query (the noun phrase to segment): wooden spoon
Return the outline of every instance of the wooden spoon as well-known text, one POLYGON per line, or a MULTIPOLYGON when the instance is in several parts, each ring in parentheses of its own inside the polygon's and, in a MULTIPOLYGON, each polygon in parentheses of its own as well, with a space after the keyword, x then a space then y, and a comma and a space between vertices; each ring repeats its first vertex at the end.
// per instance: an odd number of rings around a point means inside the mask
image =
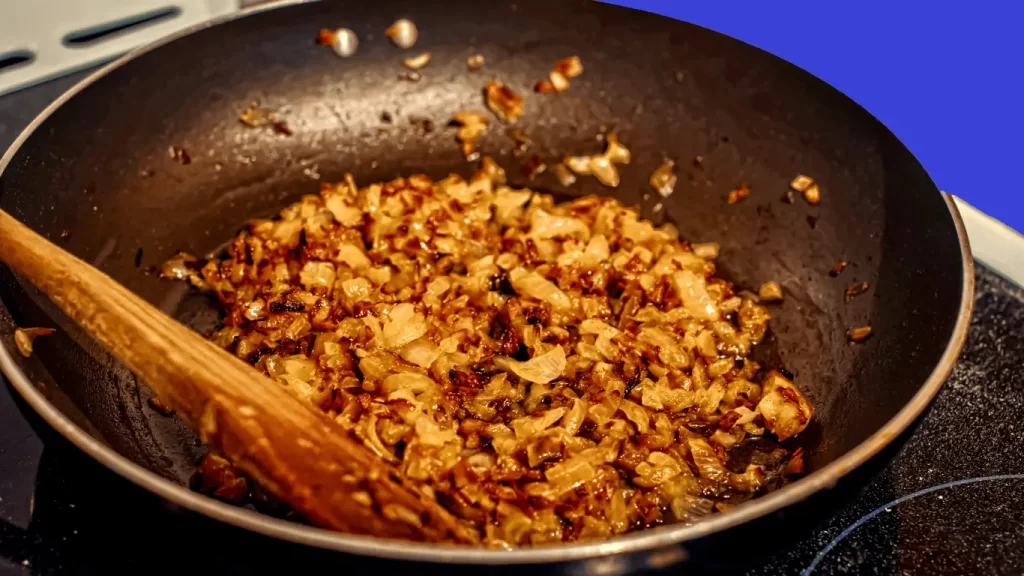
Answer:
POLYGON ((320 412, 291 395, 283 387, 168 316, 103 273, 40 236, 8 214, 0 210, 0 259, 49 296, 65 313, 153 388, 157 395, 191 423, 203 441, 214 448, 261 485, 317 525, 341 531, 412 540, 470 543, 478 541, 475 534, 381 459, 350 438, 347 432, 320 412))

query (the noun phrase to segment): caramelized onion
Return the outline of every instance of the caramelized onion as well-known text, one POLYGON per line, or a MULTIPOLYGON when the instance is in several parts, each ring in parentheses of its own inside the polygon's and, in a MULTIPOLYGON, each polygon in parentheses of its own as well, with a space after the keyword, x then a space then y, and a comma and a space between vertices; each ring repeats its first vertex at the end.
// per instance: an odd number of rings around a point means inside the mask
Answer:
POLYGON ((30 357, 33 352, 33 341, 40 336, 49 336, 56 330, 51 328, 44 328, 34 327, 32 328, 16 328, 14 336, 15 343, 21 355, 25 357, 30 357))
MULTIPOLYGON (((202 261, 180 254, 165 265, 164 275, 212 292, 224 309, 225 324, 210 339, 270 376, 293 395, 331 417, 381 458, 393 463, 405 483, 436 499, 478 532, 487 545, 506 547, 604 537, 675 520, 692 521, 724 505, 756 495, 780 477, 785 455, 771 471, 756 462, 744 468, 725 467, 729 455, 763 434, 785 439, 803 431, 814 413, 793 382, 759 365, 749 353, 765 336, 770 315, 751 293, 734 294, 731 285, 714 278, 720 249, 715 243, 687 243, 673 225, 657 226, 612 198, 587 196, 559 204, 549 195, 509 187, 504 169, 488 157, 474 175, 434 181, 420 173, 358 188, 351 176, 284 208, 276 218, 253 221, 229 244, 225 259, 202 261)), ((632 159, 627 148, 611 134, 602 153, 568 160, 561 168, 611 181, 607 172, 632 159)), ((488 115, 464 111, 453 118, 461 143, 472 145, 487 127, 488 115)))

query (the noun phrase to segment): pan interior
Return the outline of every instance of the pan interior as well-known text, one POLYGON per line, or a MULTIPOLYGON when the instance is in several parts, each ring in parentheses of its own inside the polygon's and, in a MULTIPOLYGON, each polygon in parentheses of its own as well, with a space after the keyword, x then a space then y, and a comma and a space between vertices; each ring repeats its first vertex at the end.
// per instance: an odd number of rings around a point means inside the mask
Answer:
MULTIPOLYGON (((482 85, 493 76, 526 96, 526 112, 516 126, 534 142, 529 154, 547 161, 601 150, 596 135, 615 131, 634 156, 614 191, 586 178, 567 190, 549 172, 529 183, 504 127, 495 121, 481 140, 482 151, 502 163, 514 183, 566 195, 611 194, 656 220, 670 218, 688 240, 721 242, 720 273, 742 287, 753 288, 770 279, 782 284, 787 299, 772 309, 771 336, 758 352, 770 366, 788 368, 817 409, 813 425, 800 439, 811 473, 858 445, 896 414, 920 388, 944 352, 956 321, 962 289, 962 261, 958 237, 945 203, 923 169, 893 135, 854 103, 809 74, 745 44, 694 26, 600 3, 526 1, 484 4, 451 0, 445 10, 412 1, 389 0, 360 7, 358 17, 339 3, 302 4, 252 15, 179 38, 113 69, 64 103, 25 140, 0 177, 0 207, 196 329, 208 332, 218 321, 209 301, 146 271, 179 250, 200 254, 216 250, 250 218, 267 215, 349 172, 362 184, 415 173, 469 175, 475 168, 464 161, 447 122, 456 110, 483 110, 482 85), (530 91, 558 59, 579 54, 586 70, 564 94, 540 95, 530 91), (343 60, 314 42, 319 27, 351 27, 362 39, 357 56, 343 60), (237 115, 254 102, 277 111, 293 132, 290 136, 244 126, 237 115), (411 18, 421 30, 418 46, 403 53, 381 34, 398 15, 411 18), (812 175, 823 187, 820 205, 780 201, 797 173, 812 175), (646 182, 664 158, 675 159, 680 180, 673 195, 661 199, 646 182), (417 83, 402 79, 401 59, 429 49, 433 57, 417 83), (860 346, 846 342, 847 328, 872 325, 873 338, 860 346), (728 206, 724 198, 740 181, 750 184, 750 198, 728 206), (465 59, 479 52, 487 61, 482 71, 468 72, 465 59), (846 287, 868 281, 868 293, 848 300, 846 287), (839 259, 850 263, 837 279, 828 274, 839 259)), ((133 462, 181 484, 188 480, 200 449, 186 426, 149 408, 147 389, 39 295, 4 268, 0 274, 1 322, 10 350, 13 325, 59 327, 30 360, 15 355, 22 369, 63 412, 133 462)))

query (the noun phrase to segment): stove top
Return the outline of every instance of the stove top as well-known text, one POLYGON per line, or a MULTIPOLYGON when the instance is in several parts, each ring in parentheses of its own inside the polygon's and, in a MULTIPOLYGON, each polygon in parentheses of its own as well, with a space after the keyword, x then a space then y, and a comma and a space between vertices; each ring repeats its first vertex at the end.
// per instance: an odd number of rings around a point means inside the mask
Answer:
POLYGON ((974 316, 964 352, 923 422, 900 454, 859 497, 813 535, 747 574, 1024 574, 1024 510, 1020 495, 1024 489, 1024 376, 1019 364, 1024 357, 1024 291, 979 265, 974 316))
MULTIPOLYGON (((975 314, 966 346, 957 365, 923 422, 902 452, 861 495, 811 535, 766 560, 751 560, 748 576, 783 574, 1021 574, 1024 570, 1024 509, 1019 500, 1024 487, 1024 354, 1024 291, 983 266, 978 266, 975 314)), ((346 573, 381 572, 380 562, 300 547, 226 526, 171 505, 119 477, 76 450, 27 409, 6 382, 0 389, 0 575, 207 572, 242 574, 343 567, 346 573)), ((83 75, 76 74, 0 98, 0 150, 5 149, 34 115, 83 75)))

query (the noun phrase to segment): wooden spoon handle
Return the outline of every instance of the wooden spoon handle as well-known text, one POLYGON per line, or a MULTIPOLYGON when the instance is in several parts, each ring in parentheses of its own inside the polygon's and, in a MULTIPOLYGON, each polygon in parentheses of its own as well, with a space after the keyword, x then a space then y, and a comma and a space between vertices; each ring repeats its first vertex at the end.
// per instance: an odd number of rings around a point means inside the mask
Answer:
POLYGON ((159 397, 187 418, 203 439, 261 485, 315 523, 326 528, 388 537, 439 542, 473 542, 477 539, 457 519, 360 444, 351 439, 345 430, 319 411, 289 394, 283 387, 173 319, 93 267, 45 239, 8 214, 0 210, 0 258, 51 298, 65 313, 153 388, 159 397))

